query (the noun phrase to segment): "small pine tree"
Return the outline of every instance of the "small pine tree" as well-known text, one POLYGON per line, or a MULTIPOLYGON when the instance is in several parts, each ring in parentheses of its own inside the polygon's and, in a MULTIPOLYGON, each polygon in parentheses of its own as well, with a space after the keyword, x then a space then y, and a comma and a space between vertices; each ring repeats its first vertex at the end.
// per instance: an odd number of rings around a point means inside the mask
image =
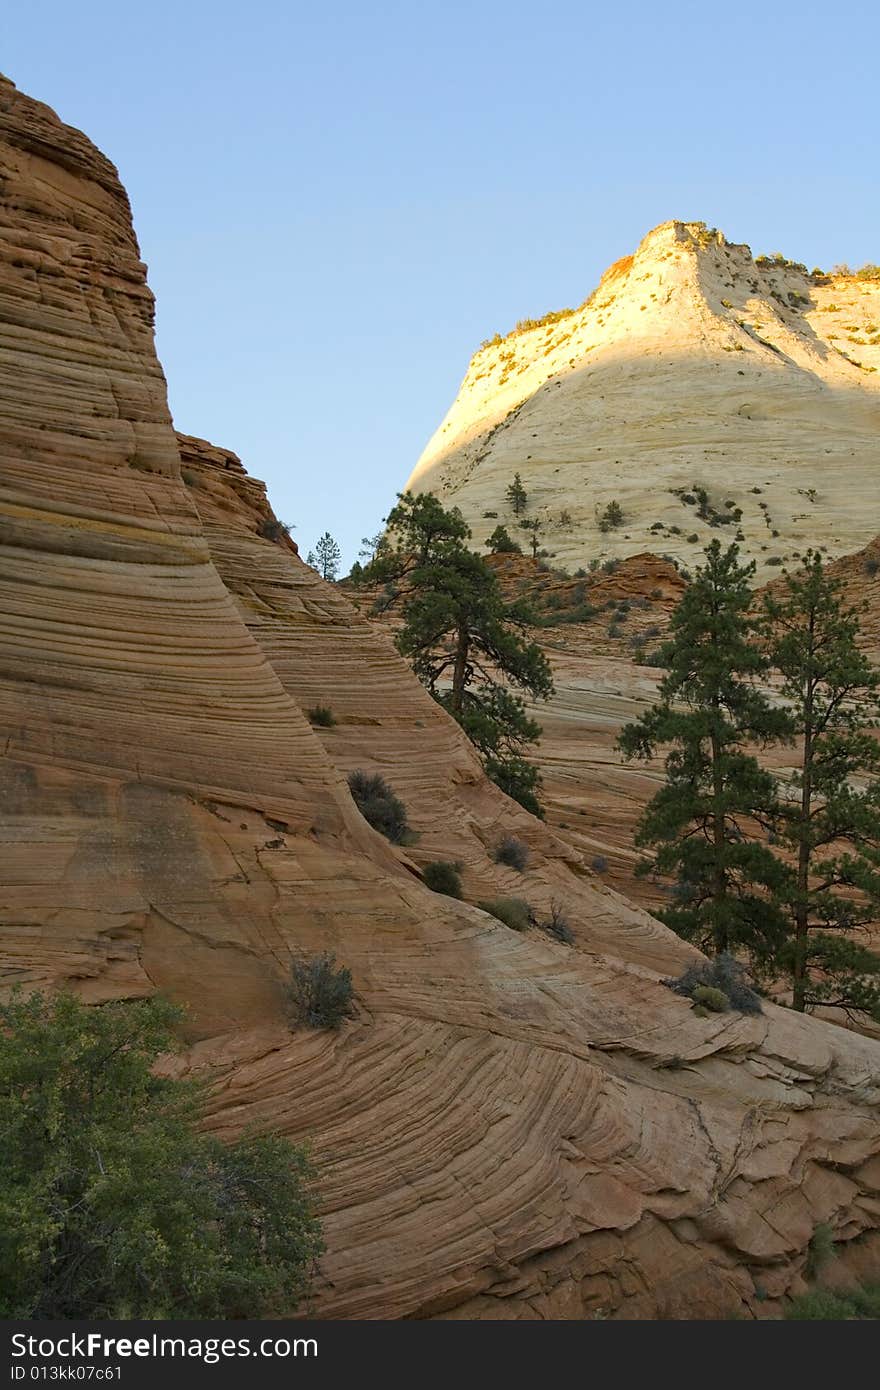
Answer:
POLYGON ((306 564, 310 567, 317 568, 317 559, 314 550, 309 549, 306 559, 306 564))
POLYGON ((713 955, 741 947, 759 961, 772 956, 784 934, 784 913, 769 896, 784 880, 786 869, 759 839, 758 831, 770 825, 777 810, 774 778, 744 751, 744 744, 766 744, 789 734, 789 722, 783 711, 775 710, 753 684, 767 664, 751 639, 749 582, 755 565, 741 566, 736 544, 723 551, 715 540, 670 621, 670 638, 660 650, 667 673, 660 685, 660 702, 623 730, 617 743, 625 757, 651 758, 658 746, 671 746, 665 762, 666 783, 647 806, 638 831, 636 844, 655 847, 655 857, 641 868, 676 877, 676 903, 658 915, 680 935, 713 955))
POLYGON ((880 923, 880 747, 871 734, 880 717, 880 674, 858 647, 859 613, 842 601, 841 584, 826 572, 821 554, 809 551, 796 574, 785 576, 781 596, 771 592, 764 600, 764 633, 772 665, 782 675, 782 691, 793 720, 798 760, 790 797, 780 808, 776 835, 794 863, 793 880, 781 900, 789 921, 790 937, 778 960, 792 980, 793 1007, 799 1011, 819 1004, 868 1015, 880 1023, 880 957, 852 935, 880 923))
POLYGON ((506 553, 521 553, 521 548, 513 539, 503 525, 498 525, 484 543, 493 554, 506 553))
POLYGON ((506 490, 506 498, 516 516, 520 515, 527 507, 527 493, 522 482, 520 475, 517 471, 512 482, 506 490))
POLYGON ((620 505, 616 500, 612 500, 606 507, 602 513, 599 520, 599 528, 601 532, 605 533, 622 525, 624 520, 624 514, 620 505))
POLYGON ((330 582, 334 582, 337 576, 341 557, 341 549, 329 532, 325 532, 316 544, 316 566, 323 579, 330 582))

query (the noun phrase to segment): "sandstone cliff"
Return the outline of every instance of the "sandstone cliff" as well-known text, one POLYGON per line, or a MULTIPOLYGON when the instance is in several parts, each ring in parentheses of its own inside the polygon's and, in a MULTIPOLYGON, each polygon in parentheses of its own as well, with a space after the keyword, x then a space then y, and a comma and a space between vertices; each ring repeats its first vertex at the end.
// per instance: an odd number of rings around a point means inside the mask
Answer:
POLYGON ((809 274, 790 263, 755 262, 749 249, 700 224, 668 222, 651 231, 635 253, 610 267, 597 290, 579 309, 553 316, 484 345, 473 357, 456 400, 420 459, 407 485, 459 506, 480 543, 499 521, 514 522, 504 491, 518 470, 529 493, 528 518, 540 520, 542 545, 569 571, 596 557, 628 556, 648 548, 690 564, 713 536, 740 537, 764 578, 820 536, 832 557, 864 546, 877 532, 878 433, 880 412, 880 282, 809 274), (613 499, 623 508, 623 525, 602 533, 599 518, 613 499))
POLYGON ((577 852, 487 784, 460 733, 418 686, 387 640, 299 561, 293 545, 258 535, 270 513, 264 491, 228 452, 173 432, 152 340, 152 308, 123 190, 107 161, 80 135, 4 81, 0 86, 2 436, 0 440, 0 772, 3 845, 0 944, 3 985, 70 985, 93 1002, 163 990, 191 1007, 185 1068, 207 1069, 214 1081, 210 1124, 226 1135, 251 1122, 312 1140, 320 1172, 328 1252, 322 1264, 317 1313, 342 1317, 703 1316, 737 1310, 758 1316, 801 1282, 808 1241, 817 1222, 832 1224, 850 1270, 880 1270, 880 1047, 869 1041, 768 1006, 765 1016, 700 1018, 659 982, 691 954, 652 919, 604 887, 577 852), (280 990, 292 953, 331 949, 354 969, 358 1014, 337 1033, 286 1029, 280 990), (468 898, 501 891, 567 907, 576 946, 510 931, 475 907, 427 892, 417 863, 438 856, 463 859, 468 898), (353 765, 381 769, 406 802, 420 841, 397 851, 362 822, 343 779, 353 765), (532 853, 524 876, 495 865, 487 852, 503 829, 522 836, 532 853), (317 700, 333 705, 337 727, 314 731, 302 711, 317 700))

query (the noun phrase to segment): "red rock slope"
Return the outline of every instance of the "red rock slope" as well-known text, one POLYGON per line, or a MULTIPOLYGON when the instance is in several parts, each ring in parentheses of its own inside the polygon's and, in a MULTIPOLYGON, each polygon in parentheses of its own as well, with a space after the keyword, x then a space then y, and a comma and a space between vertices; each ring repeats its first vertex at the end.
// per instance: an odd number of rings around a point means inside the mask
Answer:
POLYGON ((186 438, 178 448, 152 343, 152 310, 123 192, 110 165, 84 138, 5 82, 0 85, 2 437, 0 441, 0 831, 3 837, 0 943, 3 983, 69 984, 94 1001, 162 989, 190 1004, 189 1051, 180 1066, 212 1069, 212 1126, 229 1135, 250 1121, 312 1140, 321 1175, 328 1251, 322 1264, 317 1313, 343 1317, 701 1316, 736 1310, 758 1315, 799 1282, 813 1226, 832 1223, 850 1268, 880 1270, 877 1044, 769 1007, 765 1017, 700 1019, 658 982, 689 950, 596 881, 574 851, 487 785, 459 732, 419 689, 388 643, 298 561, 293 547, 258 537, 266 497, 228 454, 186 438), (359 1013, 336 1034, 285 1029, 280 990, 292 952, 330 948, 354 969, 359 1013), (501 890, 566 905, 578 938, 575 948, 507 929, 474 907, 426 892, 415 863, 439 855, 463 859, 468 897, 501 890), (354 765, 382 768, 407 803, 420 841, 397 852, 362 822, 342 775, 354 765), (525 876, 494 866, 485 851, 503 827, 522 835, 533 853, 525 876), (321 698, 341 721, 318 737, 301 710, 321 698))

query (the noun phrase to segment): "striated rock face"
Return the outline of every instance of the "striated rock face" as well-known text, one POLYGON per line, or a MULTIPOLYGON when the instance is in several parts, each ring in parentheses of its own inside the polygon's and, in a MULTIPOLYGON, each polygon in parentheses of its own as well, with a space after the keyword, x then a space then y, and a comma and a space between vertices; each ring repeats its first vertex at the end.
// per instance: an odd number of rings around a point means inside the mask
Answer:
POLYGON ((668 222, 651 231, 633 255, 612 266, 593 295, 579 309, 489 343, 476 353, 453 405, 420 459, 407 485, 459 506, 479 542, 499 523, 515 524, 504 492, 518 470, 529 493, 528 518, 540 520, 542 544, 569 572, 594 557, 621 557, 650 548, 690 564, 711 537, 743 536, 743 547, 767 579, 773 575, 767 561, 801 552, 819 533, 832 556, 864 546, 876 533, 877 440, 880 415, 880 282, 807 275, 791 265, 756 264, 747 246, 734 245, 702 225, 668 222), (624 525, 603 534, 598 518, 613 499, 623 508, 624 525), (739 525, 712 526, 712 519, 741 511, 739 525), (702 517, 694 484, 708 493, 702 517))
POLYGON ((768 1006, 766 1016, 698 1018, 660 982, 694 953, 601 883, 581 854, 490 787, 455 725, 425 696, 385 637, 300 562, 293 544, 260 537, 269 504, 232 454, 172 431, 150 331, 151 308, 123 194, 108 163, 80 136, 6 83, 1 86, 3 404, 0 452, 0 834, 0 976, 4 985, 69 985, 94 1002, 163 990, 189 1005, 188 1052, 174 1065, 212 1075, 211 1127, 229 1136, 251 1123, 312 1140, 320 1172, 328 1252, 322 1263, 316 1312, 333 1317, 525 1317, 761 1315, 800 1280, 815 1224, 829 1221, 843 1245, 842 1267, 880 1272, 878 1045, 768 1006), (335 1033, 286 1029, 281 988, 292 954, 330 949, 354 970, 358 1015, 335 1033), (475 907, 427 892, 417 865, 437 857, 462 859, 468 899, 503 893, 565 906, 577 943, 567 948, 535 928, 517 935, 475 907), (354 765, 381 770, 405 801, 419 841, 398 851, 362 822, 343 777, 354 765), (489 852, 502 830, 520 835, 531 851, 525 874, 494 865, 489 852), (334 708, 336 727, 315 731, 302 711, 318 701, 334 708))

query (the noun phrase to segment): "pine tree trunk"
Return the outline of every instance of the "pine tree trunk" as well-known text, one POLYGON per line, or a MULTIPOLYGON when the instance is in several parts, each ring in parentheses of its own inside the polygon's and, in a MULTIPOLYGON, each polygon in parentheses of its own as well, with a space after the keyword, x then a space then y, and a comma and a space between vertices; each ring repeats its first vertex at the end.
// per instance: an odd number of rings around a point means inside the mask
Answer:
POLYGON ((721 750, 717 734, 712 732, 711 739, 713 789, 713 840, 715 851, 714 882, 713 898, 715 909, 715 919, 713 925, 713 937, 715 952, 719 954, 728 950, 729 942, 727 930, 721 921, 722 910, 727 894, 727 884, 723 861, 724 850, 726 842, 724 816, 722 807, 723 789, 723 781, 721 765, 721 750))
POLYGON ((802 767, 802 795, 798 833, 799 838, 797 882, 797 898, 795 912, 795 950, 793 972, 793 991, 792 1008, 804 1013, 807 982, 807 951, 809 912, 808 896, 811 849, 809 841, 812 792, 811 781, 813 752, 812 695, 811 690, 806 700, 805 715, 804 744, 802 767))
POLYGON ((452 689, 451 710, 456 715, 460 715, 462 711, 469 649, 469 633, 466 627, 460 625, 457 631, 457 646, 452 689))

